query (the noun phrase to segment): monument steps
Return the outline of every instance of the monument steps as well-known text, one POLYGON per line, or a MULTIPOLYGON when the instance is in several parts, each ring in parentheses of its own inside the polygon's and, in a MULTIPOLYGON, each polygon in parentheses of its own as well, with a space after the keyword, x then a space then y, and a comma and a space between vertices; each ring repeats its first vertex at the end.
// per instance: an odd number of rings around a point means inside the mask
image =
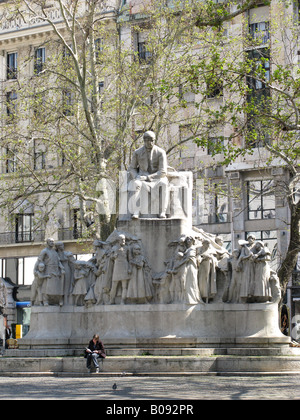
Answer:
POLYGON ((16 378, 33 377, 55 377, 78 378, 84 378, 99 377, 99 381, 102 378, 135 377, 173 377, 210 376, 242 377, 265 376, 272 377, 285 376, 296 376, 300 375, 300 372, 293 372, 295 371, 288 372, 283 372, 137 372, 133 373, 125 372, 102 372, 98 373, 92 372, 93 373, 71 372, 0 372, 0 377, 12 377, 16 378))
MULTIPOLYGON (((278 349, 274 349, 273 356, 271 350, 267 355, 269 349, 260 349, 254 354, 253 349, 242 349, 239 355, 238 349, 223 349, 225 354, 220 354, 220 349, 211 349, 211 355, 206 348, 205 353, 196 355, 138 355, 134 354, 114 355, 109 355, 103 360, 100 374, 107 375, 192 375, 234 374, 238 375, 259 374, 300 374, 300 352, 290 348, 289 355, 274 355, 278 349), (214 350, 219 353, 215 355, 214 350)), ((82 375, 87 374, 86 361, 83 357, 75 356, 68 356, 62 357, 56 356, 40 357, 36 355, 25 356, 21 350, 16 356, 6 355, 0 358, 0 375, 5 376, 38 374, 53 375, 82 375)))
MULTIPOLYGON (((147 347, 143 348, 107 348, 106 351, 108 357, 114 356, 125 357, 148 356, 167 357, 192 356, 199 357, 219 355, 236 356, 290 356, 300 355, 300 348, 295 348, 287 346, 282 346, 278 347, 232 347, 224 348, 220 347, 214 348, 190 348, 180 347, 176 348, 172 347, 156 348, 147 347)), ((43 349, 6 349, 4 355, 6 357, 75 357, 79 357, 83 355, 83 349, 59 349, 55 348, 43 349)))

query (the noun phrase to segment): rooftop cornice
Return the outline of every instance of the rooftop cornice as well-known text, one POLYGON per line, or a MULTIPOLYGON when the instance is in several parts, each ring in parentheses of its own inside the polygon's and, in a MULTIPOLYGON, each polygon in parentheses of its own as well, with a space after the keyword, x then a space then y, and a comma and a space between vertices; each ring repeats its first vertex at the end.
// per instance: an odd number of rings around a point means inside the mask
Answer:
MULTIPOLYGON (((53 31, 52 25, 47 22, 37 18, 33 19, 31 23, 25 23, 20 17, 11 21, 8 21, 0 27, 0 42, 7 42, 14 41, 19 38, 31 36, 41 35, 45 34, 53 31)), ((51 18, 53 22, 60 30, 64 28, 65 24, 58 10, 52 9, 53 17, 51 18)), ((116 15, 115 10, 111 9, 103 12, 102 14, 106 20, 116 19, 116 15)))

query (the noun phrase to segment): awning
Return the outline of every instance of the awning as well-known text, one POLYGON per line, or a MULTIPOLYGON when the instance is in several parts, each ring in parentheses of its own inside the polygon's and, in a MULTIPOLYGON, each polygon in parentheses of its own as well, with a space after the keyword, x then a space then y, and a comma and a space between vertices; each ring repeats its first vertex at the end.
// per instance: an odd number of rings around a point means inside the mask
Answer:
POLYGON ((29 301, 19 301, 17 302, 16 303, 16 307, 19 308, 24 308, 29 307, 31 306, 31 302, 29 301))

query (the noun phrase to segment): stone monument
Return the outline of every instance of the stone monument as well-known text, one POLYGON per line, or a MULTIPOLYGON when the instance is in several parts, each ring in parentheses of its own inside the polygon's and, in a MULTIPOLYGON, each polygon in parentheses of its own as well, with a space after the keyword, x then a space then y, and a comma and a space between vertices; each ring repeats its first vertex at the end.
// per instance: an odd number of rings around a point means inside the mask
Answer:
POLYGON ((233 250, 232 255, 225 249, 221 238, 192 226, 191 208, 192 204, 192 174, 188 172, 178 172, 168 166, 165 151, 154 144, 155 134, 147 131, 144 136, 144 146, 136 150, 123 182, 119 221, 116 229, 106 240, 94 242, 95 254, 89 261, 75 261, 72 255, 64 252, 62 243, 55 245, 53 239, 48 239, 46 248, 40 254, 35 269, 30 332, 19 342, 20 348, 73 348, 86 342, 96 329, 107 346, 160 347, 223 347, 234 346, 259 347, 288 345, 289 339, 280 332, 278 318, 278 303, 280 299, 280 287, 278 277, 269 267, 270 253, 264 243, 252 237, 247 241, 240 241, 238 248, 233 250))

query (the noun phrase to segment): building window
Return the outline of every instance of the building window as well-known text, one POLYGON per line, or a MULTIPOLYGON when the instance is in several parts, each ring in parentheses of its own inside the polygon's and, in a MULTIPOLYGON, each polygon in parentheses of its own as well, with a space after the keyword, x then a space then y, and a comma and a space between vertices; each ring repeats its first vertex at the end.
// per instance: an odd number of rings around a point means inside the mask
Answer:
POLYGON ((195 101, 195 93, 190 90, 185 90, 184 86, 181 83, 178 87, 178 99, 182 106, 186 106, 187 103, 194 103, 195 101))
POLYGON ((76 239, 81 238, 82 236, 82 224, 80 214, 80 209, 73 209, 72 213, 73 225, 73 238, 76 239))
POLYGON ((13 120, 16 115, 17 103, 17 94, 15 91, 11 91, 6 93, 6 105, 7 117, 11 120, 13 120))
POLYGON ((74 104, 74 93, 69 90, 64 90, 63 93, 63 114, 66 116, 73 116, 74 114, 74 108, 73 110, 74 104))
POLYGON ((211 137, 213 138, 208 138, 207 154, 212 156, 219 153, 222 153, 224 144, 224 138, 222 137, 211 137))
POLYGON ((299 24, 300 20, 300 2, 299 0, 295 0, 293 4, 294 4, 294 14, 296 23, 299 24))
POLYGON ((229 221, 228 204, 228 189, 226 184, 213 184, 209 186, 202 180, 197 179, 196 186, 194 205, 195 217, 195 224, 206 224, 225 223, 229 221))
POLYGON ((104 85, 104 81, 100 81, 98 85, 98 89, 100 100, 100 109, 103 110, 103 102, 104 104, 103 97, 105 88, 104 85))
POLYGON ((248 52, 248 56, 249 64, 252 70, 252 76, 250 75, 247 79, 248 86, 251 90, 251 95, 257 95, 257 91, 264 91, 268 93, 268 86, 267 84, 270 80, 270 58, 269 49, 264 48, 259 50, 253 50, 248 52))
POLYGON ((231 233, 222 233, 216 236, 223 238, 222 239, 223 241, 223 245, 222 245, 231 255, 232 249, 232 237, 231 233))
POLYGON ((212 208, 213 206, 213 198, 211 193, 210 193, 208 185, 204 179, 196 179, 196 186, 194 194, 195 199, 194 200, 194 224, 197 225, 206 224, 210 223, 211 219, 211 215, 213 212, 212 208))
POLYGON ((150 59, 151 61, 152 53, 147 49, 147 45, 146 42, 138 42, 138 55, 140 63, 149 63, 150 59))
POLYGON ((264 118, 270 107, 270 89, 268 85, 270 78, 270 60, 269 49, 264 48, 264 49, 250 51, 248 54, 248 61, 250 70, 247 79, 248 92, 247 95, 247 105, 248 109, 247 116, 247 144, 251 147, 259 147, 269 142, 270 136, 269 129, 264 118))
POLYGON ((16 243, 25 242, 29 242, 33 240, 32 224, 33 220, 33 214, 18 214, 16 215, 15 224, 15 237, 16 243))
POLYGON ((98 85, 99 95, 102 95, 104 92, 104 81, 100 81, 98 85))
POLYGON ((224 184, 220 185, 215 183, 214 188, 215 192, 216 191, 214 194, 214 208, 215 218, 214 222, 217 223, 226 223, 228 220, 228 203, 227 186, 224 184))
POLYGON ((7 173, 11 173, 16 172, 17 168, 17 163, 16 156, 15 152, 8 148, 6 148, 6 155, 5 168, 5 172, 7 173))
POLYGON ((100 63, 101 61, 101 57, 103 52, 103 48, 104 42, 103 38, 98 38, 96 39, 95 40, 95 53, 96 63, 100 63))
POLYGON ((34 151, 33 149, 34 155, 34 170, 38 170, 45 169, 46 165, 46 156, 45 145, 41 144, 40 140, 34 139, 34 151))
POLYGON ((8 258, 0 259, 0 273, 2 277, 9 277, 15 284, 22 285, 31 285, 34 279, 34 266, 37 260, 37 257, 20 257, 18 258, 8 258))
POLYGON ((256 42, 254 43, 264 44, 268 42, 270 38, 270 34, 269 30, 270 24, 269 22, 270 18, 270 8, 269 4, 264 6, 262 1, 260 6, 252 8, 248 12, 248 16, 249 32, 250 38, 256 42))
POLYGON ((42 72, 44 67, 46 55, 45 57, 45 48, 37 48, 35 51, 34 71, 35 74, 38 74, 42 72))
POLYGON ((46 104, 45 95, 42 93, 38 93, 33 96, 32 106, 34 119, 35 118, 38 119, 42 118, 45 112, 45 108, 46 104))
POLYGON ((275 218, 275 197, 273 184, 272 180, 252 181, 247 182, 247 191, 248 213, 248 220, 266 219, 275 218))
POLYGON ((58 158, 59 164, 60 166, 64 166, 65 165, 67 161, 66 156, 64 152, 62 152, 58 154, 58 158))
POLYGON ((34 169, 36 170, 45 169, 45 161, 46 153, 43 151, 35 151, 34 154, 34 169))
POLYGON ((9 80, 13 79, 17 79, 17 53, 10 53, 8 54, 7 55, 7 79, 9 80))
POLYGON ((68 44, 68 48, 65 44, 63 47, 63 59, 67 59, 66 60, 70 58, 71 56, 70 48, 72 50, 73 50, 72 45, 73 44, 68 44))
POLYGON ((218 98, 221 96, 223 96, 223 82, 216 76, 211 76, 206 82, 206 95, 208 99, 218 98))
POLYGON ((263 44, 267 43, 270 38, 269 26, 269 22, 259 22, 255 23, 251 23, 249 26, 249 31, 251 36, 254 40, 258 41, 263 44))

